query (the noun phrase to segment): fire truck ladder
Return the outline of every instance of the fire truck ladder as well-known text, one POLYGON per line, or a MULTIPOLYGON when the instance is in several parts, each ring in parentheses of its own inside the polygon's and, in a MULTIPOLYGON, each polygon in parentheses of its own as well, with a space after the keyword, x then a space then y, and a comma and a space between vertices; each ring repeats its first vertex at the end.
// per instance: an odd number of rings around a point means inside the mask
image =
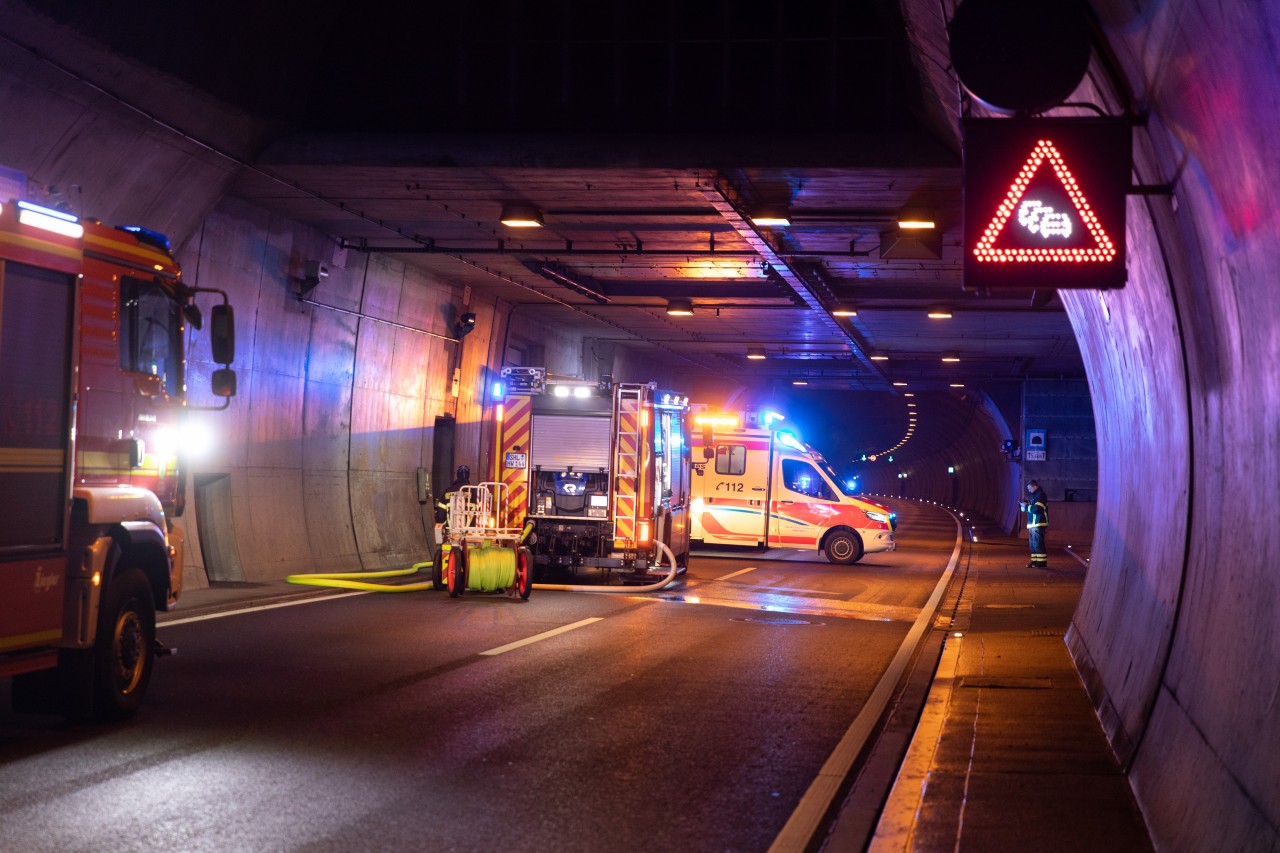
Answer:
POLYGON ((619 384, 618 389, 615 454, 614 538, 616 547, 630 550, 636 547, 640 507, 639 480, 643 436, 642 415, 643 385, 619 384))

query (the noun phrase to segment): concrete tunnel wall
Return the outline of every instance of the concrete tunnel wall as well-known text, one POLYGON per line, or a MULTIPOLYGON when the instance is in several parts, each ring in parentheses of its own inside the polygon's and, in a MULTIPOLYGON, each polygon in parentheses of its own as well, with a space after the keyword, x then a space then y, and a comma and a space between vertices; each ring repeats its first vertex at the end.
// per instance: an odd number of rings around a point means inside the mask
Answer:
MULTIPOLYGON (((1068 100, 1102 105, 1110 115, 1138 109, 1147 115, 1147 126, 1135 128, 1134 183, 1175 185, 1173 195, 1131 196, 1128 203, 1128 283, 1123 291, 1062 293, 1089 375, 1098 440, 1099 498, 1091 566, 1067 642, 1160 851, 1280 849, 1280 588, 1280 531, 1271 498, 1280 456, 1280 325, 1280 287, 1280 231, 1273 189, 1280 184, 1280 5, 1183 0, 1142 4, 1096 0, 1090 4, 1099 24, 1095 55, 1086 81, 1068 100)), ((929 0, 903 0, 908 30, 923 58, 946 57, 946 20, 929 0)), ((943 106, 951 137, 959 139, 955 81, 946 73, 946 61, 919 64, 943 106)))
MULTIPOLYGON (((1280 843, 1280 727, 1274 723, 1280 687, 1280 535, 1269 493, 1280 458, 1279 290, 1280 236, 1272 189, 1280 184, 1279 8, 1274 5, 1175 0, 1149 4, 1093 2, 1109 61, 1095 60, 1088 83, 1072 100, 1093 100, 1118 113, 1124 89, 1149 111, 1149 124, 1135 131, 1137 181, 1176 183, 1173 197, 1133 197, 1129 204, 1129 283, 1121 292, 1064 294, 1090 378, 1099 441, 1099 502, 1093 561, 1068 642, 1160 850, 1274 850, 1280 843)), ((260 283, 228 253, 261 244, 292 258, 293 243, 310 250, 316 237, 286 224, 238 225, 262 214, 223 205, 207 224, 243 232, 215 255, 238 292, 243 392, 230 416, 239 437, 224 453, 264 508, 278 495, 290 503, 273 516, 291 529, 267 533, 295 542, 308 517, 334 523, 327 548, 347 564, 388 562, 413 550, 420 520, 400 512, 390 532, 364 529, 377 506, 359 507, 343 525, 340 508, 291 493, 278 479, 301 486, 347 470, 349 494, 370 496, 381 472, 399 476, 427 437, 372 441, 339 464, 342 430, 341 403, 315 410, 327 396, 353 400, 348 428, 356 436, 372 400, 421 407, 423 422, 436 397, 398 368, 385 375, 364 360, 402 351, 432 359, 431 345, 403 343, 395 336, 300 312, 277 282, 260 283), (247 335, 285 333, 296 345, 278 352, 256 352, 247 335), (316 378, 299 367, 318 359, 316 378), (300 419, 320 432, 298 434, 300 419), (273 470, 284 458, 288 476, 273 470)), ((0 137, 0 163, 25 170, 38 182, 75 188, 79 212, 168 229, 191 276, 207 257, 195 238, 236 168, 13 46, 0 41, 0 114, 17 117, 0 137)), ((370 303, 393 311, 448 284, 407 279, 388 259, 370 259, 376 272, 370 303)), ((945 21, 933 0, 903 0, 911 36, 927 57, 946 57, 945 21)), ((262 577, 303 561, 296 553, 261 542, 252 517, 243 551, 247 577, 262 577)), ((231 149, 260 133, 209 103, 201 138, 227 137, 231 149)), ((924 65, 954 132, 956 91, 942 60, 924 65)), ((155 107, 199 96, 168 81, 150 79, 136 89, 155 107)), ((106 68, 119 88, 131 74, 89 49, 64 54, 106 68)), ((355 288, 347 273, 329 286, 355 288)), ((337 295, 357 303, 354 288, 337 295)))
MULTIPOLYGON (((200 285, 225 289, 237 311, 237 394, 227 411, 198 414, 215 443, 211 455, 192 466, 188 502, 195 510, 215 511, 219 526, 203 539, 193 511, 181 519, 194 545, 188 552, 186 580, 198 587, 209 580, 268 580, 298 572, 363 570, 405 565, 427 558, 433 515, 417 501, 417 468, 431 469, 436 417, 456 417, 455 464, 469 464, 478 483, 490 464, 486 381, 498 367, 510 305, 476 294, 465 308, 478 314, 475 329, 457 343, 451 326, 463 309, 463 289, 429 278, 392 255, 335 254, 331 238, 230 198, 217 207, 179 257, 190 276, 198 271, 200 285), (331 310, 295 298, 296 279, 306 259, 324 260, 330 274, 306 298, 341 310, 331 310), (230 479, 225 488, 200 493, 200 484, 222 476, 230 479), (461 375, 456 401, 452 395, 452 372, 459 347, 461 375), (201 506, 220 499, 225 507, 201 506)), ((580 368, 581 340, 542 328, 534 329, 516 313, 513 336, 535 335, 551 371, 574 373, 580 368)), ((190 382, 194 398, 208 400, 208 347, 197 332, 192 338, 190 382)), ((452 480, 452 470, 433 472, 437 489, 452 480)))

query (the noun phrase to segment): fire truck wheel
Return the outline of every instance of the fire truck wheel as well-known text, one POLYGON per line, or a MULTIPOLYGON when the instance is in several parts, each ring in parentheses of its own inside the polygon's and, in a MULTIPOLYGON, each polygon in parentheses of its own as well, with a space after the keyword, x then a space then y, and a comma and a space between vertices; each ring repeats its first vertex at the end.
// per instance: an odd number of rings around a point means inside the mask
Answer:
POLYGON ((444 563, 447 551, 441 550, 437 552, 433 562, 432 571, 432 585, 434 590, 442 590, 446 588, 444 570, 444 563))
POLYGON ((828 535, 823 546, 824 551, 829 562, 836 564, 849 565, 857 562, 863 555, 863 549, 860 537, 852 531, 844 529, 837 529, 828 535))
POLYGON ((106 721, 120 719, 138 710, 146 692, 154 660, 155 622, 154 599, 148 582, 140 569, 128 568, 118 573, 111 579, 99 616, 98 636, 95 646, 94 702, 95 716, 106 721))
POLYGON ((465 590, 466 582, 466 569, 464 553, 461 549, 456 549, 450 552, 444 571, 447 589, 450 597, 456 598, 465 590))
POLYGON ((533 560, 530 549, 523 547, 517 549, 516 570, 516 588, 520 598, 527 600, 530 595, 532 587, 532 578, 533 560))

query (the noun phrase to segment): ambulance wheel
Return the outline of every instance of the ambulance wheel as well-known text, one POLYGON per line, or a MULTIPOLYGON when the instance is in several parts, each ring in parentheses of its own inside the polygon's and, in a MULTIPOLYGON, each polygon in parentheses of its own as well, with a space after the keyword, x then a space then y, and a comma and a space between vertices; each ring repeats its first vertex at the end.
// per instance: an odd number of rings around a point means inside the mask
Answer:
POLYGON ((863 547, 860 537, 852 531, 843 529, 837 529, 830 534, 825 541, 823 548, 827 558, 833 564, 849 565, 858 562, 863 555, 863 547))
POLYGON ((457 598, 466 588, 466 569, 464 552, 460 550, 450 551, 447 564, 444 570, 447 588, 450 597, 457 598))
POLYGON ((516 591, 521 599, 527 600, 531 594, 532 584, 533 558, 529 549, 521 546, 517 549, 516 562, 516 591))

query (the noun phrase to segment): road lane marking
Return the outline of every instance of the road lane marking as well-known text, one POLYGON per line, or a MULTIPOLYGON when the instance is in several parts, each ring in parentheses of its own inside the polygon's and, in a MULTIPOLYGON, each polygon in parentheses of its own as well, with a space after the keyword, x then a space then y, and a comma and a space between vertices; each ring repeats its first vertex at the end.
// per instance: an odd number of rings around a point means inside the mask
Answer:
POLYGON ((756 567, 748 567, 714 579, 715 581, 724 581, 744 574, 756 570, 756 567))
POLYGON ((963 531, 956 517, 956 541, 950 560, 932 594, 904 639, 890 665, 867 701, 805 793, 785 825, 770 847, 768 853, 798 853, 807 849, 856 760, 885 710, 915 650, 933 619, 943 595, 958 563, 963 542, 963 531))
POLYGON ((498 655, 534 643, 553 637, 557 635, 601 621, 604 617, 592 617, 554 629, 517 641, 479 653, 480 655, 489 656, 498 655))
POLYGON ((157 620, 157 630, 170 628, 174 626, 261 611, 312 603, 342 599, 355 596, 373 594, 367 591, 358 591, 349 593, 313 596, 291 601, 251 605, 235 609, 219 611, 189 617, 163 621, 157 620))

